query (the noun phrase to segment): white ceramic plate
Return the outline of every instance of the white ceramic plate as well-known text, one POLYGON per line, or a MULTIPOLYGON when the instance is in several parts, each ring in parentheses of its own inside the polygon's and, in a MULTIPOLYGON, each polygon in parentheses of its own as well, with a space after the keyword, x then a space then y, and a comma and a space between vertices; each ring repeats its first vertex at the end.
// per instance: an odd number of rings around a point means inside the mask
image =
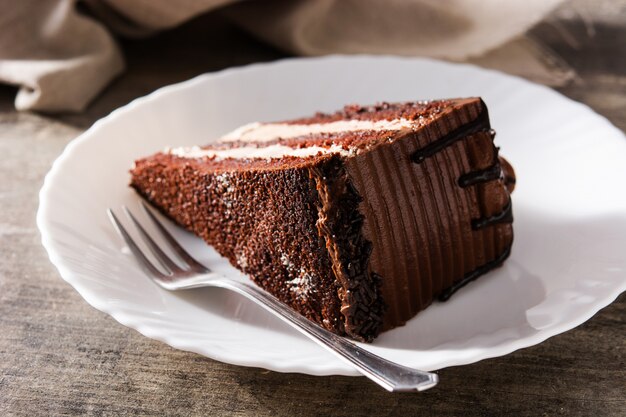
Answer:
MULTIPOLYGON (((170 294, 152 284, 129 255, 121 252, 121 243, 105 215, 106 207, 137 206, 139 198, 128 186, 128 170, 135 159, 171 145, 204 144, 243 123, 285 119, 339 108, 344 104, 482 95, 489 107, 498 145, 517 171, 518 183, 514 193, 515 239, 512 255, 505 265, 463 288, 447 303, 436 303, 402 327, 383 334, 366 349, 403 364, 427 370, 475 362, 531 346, 582 323, 626 289, 626 137, 603 117, 549 89, 518 78, 474 67, 421 59, 359 56, 349 57, 336 56, 313 59, 294 59, 207 74, 157 91, 111 113, 70 144, 55 163, 41 191, 38 223, 46 250, 63 277, 94 307, 145 335, 174 346, 226 362, 286 372, 355 375, 351 368, 254 305, 226 290, 206 289, 170 294)), ((200 240, 183 232, 176 232, 188 248, 213 269, 241 279, 246 279, 200 240)))

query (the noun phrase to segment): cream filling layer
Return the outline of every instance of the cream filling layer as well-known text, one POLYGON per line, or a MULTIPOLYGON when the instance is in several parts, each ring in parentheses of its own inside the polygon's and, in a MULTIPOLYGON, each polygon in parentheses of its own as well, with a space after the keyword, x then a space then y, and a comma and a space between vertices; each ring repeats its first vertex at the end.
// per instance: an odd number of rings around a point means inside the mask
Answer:
POLYGON ((255 122, 242 126, 223 136, 219 142, 245 141, 248 142, 265 142, 275 140, 280 138, 284 139, 314 134, 350 132, 355 131, 372 130, 376 131, 387 130, 394 131, 413 128, 418 124, 414 121, 402 118, 390 120, 379 120, 375 121, 367 120, 342 120, 333 122, 316 124, 295 124, 273 123, 261 123, 255 122))
MULTIPOLYGON (((225 143, 239 141, 254 143, 258 144, 275 140, 280 138, 284 139, 315 134, 363 131, 397 131, 416 127, 417 122, 402 118, 390 120, 342 120, 328 123, 312 124, 261 123, 255 122, 240 127, 220 138, 218 142, 225 143)), ((217 160, 230 159, 274 159, 286 156, 303 157, 313 156, 319 154, 339 154, 347 156, 355 150, 347 150, 337 145, 333 145, 327 148, 316 146, 312 146, 301 148, 294 148, 279 144, 275 144, 263 147, 248 146, 226 149, 203 149, 197 146, 191 147, 168 148, 164 152, 186 158, 196 158, 211 157, 217 160)))
POLYGON ((216 160, 221 160, 229 158, 236 159, 268 159, 281 158, 285 156, 304 157, 313 156, 319 154, 340 154, 346 156, 350 154, 350 150, 347 150, 337 145, 333 145, 327 148, 316 146, 311 146, 303 148, 293 148, 286 146, 277 144, 264 147, 243 147, 227 149, 203 149, 197 146, 191 147, 182 147, 170 149, 166 149, 165 152, 171 154, 181 157, 188 158, 195 158, 212 157, 216 160))

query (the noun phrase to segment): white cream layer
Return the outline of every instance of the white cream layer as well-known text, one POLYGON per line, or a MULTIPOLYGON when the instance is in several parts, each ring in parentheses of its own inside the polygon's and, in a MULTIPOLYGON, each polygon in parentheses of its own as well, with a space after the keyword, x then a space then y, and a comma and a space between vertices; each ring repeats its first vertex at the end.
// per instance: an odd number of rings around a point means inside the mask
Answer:
POLYGON ((241 141, 258 142, 266 142, 281 138, 285 139, 313 134, 330 133, 335 133, 370 130, 378 131, 385 130, 396 131, 415 127, 416 122, 402 118, 397 119, 372 121, 370 120, 342 120, 328 123, 312 124, 261 123, 255 122, 242 126, 227 134, 220 139, 221 142, 241 141))
MULTIPOLYGON (((217 141, 221 143, 239 141, 255 143, 263 143, 281 138, 285 139, 314 134, 350 132, 359 131, 397 131, 416 127, 416 122, 402 118, 397 119, 372 121, 368 120, 344 120, 327 123, 311 124, 260 123, 256 122, 245 125, 227 134, 217 141)), ((194 158, 213 157, 217 160, 230 158, 235 159, 251 159, 255 158, 272 159, 286 156, 305 157, 320 154, 336 154, 349 155, 351 151, 336 145, 326 148, 318 146, 311 146, 303 148, 294 148, 278 144, 265 147, 247 146, 220 150, 212 149, 203 149, 197 146, 166 149, 165 152, 184 158, 194 158)))
POLYGON ((217 160, 221 160, 229 158, 236 159, 252 159, 256 158, 265 159, 269 159, 280 158, 286 156, 305 157, 317 155, 318 153, 325 154, 331 154, 336 153, 344 155, 349 155, 350 151, 344 149, 337 145, 333 145, 328 148, 313 146, 302 148, 293 148, 286 146, 277 144, 264 147, 243 147, 219 150, 211 149, 203 149, 196 146, 187 148, 185 147, 167 149, 166 152, 180 157, 189 158, 194 158, 213 157, 217 160))

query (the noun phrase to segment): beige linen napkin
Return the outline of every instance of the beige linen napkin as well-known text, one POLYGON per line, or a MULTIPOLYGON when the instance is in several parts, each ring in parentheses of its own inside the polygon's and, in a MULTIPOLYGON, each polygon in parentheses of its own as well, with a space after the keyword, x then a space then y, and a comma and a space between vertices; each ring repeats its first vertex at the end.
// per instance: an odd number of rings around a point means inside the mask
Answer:
MULTIPOLYGON (((0 82, 20 86, 14 105, 20 110, 61 111, 81 111, 124 67, 121 53, 109 31, 136 37, 177 26, 202 13, 225 7, 224 14, 263 40, 296 54, 319 55, 330 53, 375 53, 426 56, 455 60, 472 59, 479 64, 485 53, 504 43, 517 39, 515 45, 520 49, 519 36, 563 0, 548 0, 502 1, 498 0, 277 0, 255 1, 219 0, 84 0, 81 5, 91 10, 92 18, 76 11, 77 0, 0 0, 0 82)), ((547 72, 543 77, 550 78, 547 72)))

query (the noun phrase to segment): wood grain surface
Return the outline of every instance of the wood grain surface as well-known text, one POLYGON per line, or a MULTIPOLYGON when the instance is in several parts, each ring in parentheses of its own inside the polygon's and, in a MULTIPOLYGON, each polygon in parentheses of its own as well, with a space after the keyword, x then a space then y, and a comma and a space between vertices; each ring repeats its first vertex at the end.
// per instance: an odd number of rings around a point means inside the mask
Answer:
MULTIPOLYGON (((126 72, 82 115, 46 115, 14 112, 13 108, 14 88, 0 86, 0 416, 115 415, 311 416, 315 415, 360 416, 462 415, 467 416, 626 416, 626 298, 625 294, 580 327, 513 354, 465 366, 440 370, 440 386, 422 394, 389 394, 361 377, 318 377, 296 374, 282 374, 259 369, 233 366, 179 350, 146 338, 92 308, 60 277, 43 250, 35 223, 39 191, 45 174, 66 144, 97 120, 122 104, 162 86, 202 73, 251 62, 274 60, 286 55, 258 42, 228 23, 219 14, 198 19, 184 27, 143 41, 122 41, 128 59, 126 72)), ((566 95, 587 104, 622 129, 626 129, 626 1, 607 1, 596 3, 603 7, 587 7, 590 2, 578 1, 563 6, 532 30, 530 36, 557 54, 578 73, 575 81, 559 90, 566 95)))

